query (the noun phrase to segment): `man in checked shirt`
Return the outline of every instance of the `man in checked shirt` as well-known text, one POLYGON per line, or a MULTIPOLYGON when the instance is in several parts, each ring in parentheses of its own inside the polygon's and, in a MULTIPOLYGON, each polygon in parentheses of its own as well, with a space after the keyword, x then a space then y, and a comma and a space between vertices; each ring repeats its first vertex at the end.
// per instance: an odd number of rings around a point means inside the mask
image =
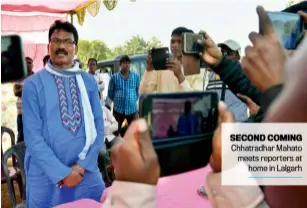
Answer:
POLYGON ((118 123, 118 132, 116 132, 117 136, 121 131, 122 123, 126 118, 128 125, 135 119, 138 117, 137 102, 139 97, 139 93, 140 79, 139 75, 131 70, 130 69, 131 60, 130 60, 129 56, 125 55, 120 58, 120 71, 112 75, 109 84, 108 95, 109 101, 113 101, 114 105, 113 110, 113 114, 118 123))

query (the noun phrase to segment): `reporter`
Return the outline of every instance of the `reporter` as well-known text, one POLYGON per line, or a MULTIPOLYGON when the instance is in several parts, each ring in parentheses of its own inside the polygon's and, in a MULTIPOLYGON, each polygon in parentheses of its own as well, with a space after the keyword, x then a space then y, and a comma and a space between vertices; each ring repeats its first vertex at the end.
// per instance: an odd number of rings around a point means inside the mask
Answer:
POLYGON ((181 35, 184 33, 193 33, 193 31, 184 27, 178 27, 172 31, 170 43, 170 47, 174 58, 168 62, 168 70, 156 71, 153 66, 151 62, 151 55, 149 52, 147 59, 147 64, 145 73, 142 77, 139 92, 140 94, 151 93, 164 93, 179 92, 186 91, 184 92, 193 91, 203 91, 203 80, 204 70, 201 70, 201 73, 196 75, 184 76, 184 71, 182 65, 182 50, 181 35))

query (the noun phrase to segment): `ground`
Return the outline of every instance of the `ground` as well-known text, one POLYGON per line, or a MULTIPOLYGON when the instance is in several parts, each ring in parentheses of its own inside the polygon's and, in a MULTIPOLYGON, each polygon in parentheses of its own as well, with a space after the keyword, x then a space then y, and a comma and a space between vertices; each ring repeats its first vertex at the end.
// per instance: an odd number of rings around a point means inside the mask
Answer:
MULTIPOLYGON (((12 205, 8 190, 7 184, 1 184, 1 208, 12 208, 12 205)), ((14 182, 15 191, 16 193, 17 203, 21 203, 21 201, 19 189, 18 184, 14 182)))

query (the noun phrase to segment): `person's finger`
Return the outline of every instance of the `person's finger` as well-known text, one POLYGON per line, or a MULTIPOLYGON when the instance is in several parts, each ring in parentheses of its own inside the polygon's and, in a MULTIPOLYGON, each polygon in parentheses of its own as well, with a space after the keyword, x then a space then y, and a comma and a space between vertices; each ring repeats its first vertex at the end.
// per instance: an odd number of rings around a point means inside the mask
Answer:
POLYGON ((307 13, 303 12, 304 11, 299 11, 298 14, 302 17, 305 24, 307 24, 307 13))
POLYGON ((220 126, 222 122, 222 119, 221 114, 222 116, 221 112, 225 112, 223 111, 227 110, 227 105, 222 101, 220 101, 218 105, 218 114, 219 112, 218 116, 219 114, 218 119, 218 126, 220 126))
POLYGON ((234 116, 232 112, 228 110, 228 109, 225 103, 221 102, 220 102, 218 107, 220 118, 221 116, 221 123, 228 122, 235 122, 234 116))
POLYGON ((255 32, 251 32, 248 36, 250 40, 254 46, 257 46, 261 44, 262 40, 263 37, 259 34, 255 32))
POLYGON ((123 141, 119 143, 118 143, 111 148, 111 152, 110 154, 111 160, 113 165, 116 164, 117 155, 118 155, 120 147, 121 147, 123 141))
POLYGON ((64 183, 65 182, 61 181, 57 183, 56 186, 56 187, 60 188, 64 187, 64 183))
POLYGON ((143 119, 141 119, 137 121, 138 128, 137 126, 137 132, 135 132, 135 138, 139 139, 140 149, 142 151, 140 151, 144 161, 147 162, 145 161, 149 162, 148 165, 150 165, 149 163, 153 162, 154 159, 155 161, 157 157, 152 143, 151 138, 148 131, 148 126, 145 120, 143 119))
POLYGON ((244 73, 248 78, 252 76, 253 70, 250 70, 254 67, 252 62, 245 56, 244 58, 243 56, 241 63, 241 67, 244 73))
POLYGON ((244 95, 238 93, 237 96, 241 99, 242 99, 244 103, 250 103, 251 99, 248 97, 244 95))
POLYGON ((204 31, 202 29, 199 33, 199 34, 203 35, 204 39, 211 39, 209 35, 207 35, 209 34, 204 31))
POLYGON ((270 19, 268 14, 262 6, 257 6, 257 11, 260 27, 263 34, 264 35, 273 38, 275 38, 275 30, 273 26, 272 21, 270 19))

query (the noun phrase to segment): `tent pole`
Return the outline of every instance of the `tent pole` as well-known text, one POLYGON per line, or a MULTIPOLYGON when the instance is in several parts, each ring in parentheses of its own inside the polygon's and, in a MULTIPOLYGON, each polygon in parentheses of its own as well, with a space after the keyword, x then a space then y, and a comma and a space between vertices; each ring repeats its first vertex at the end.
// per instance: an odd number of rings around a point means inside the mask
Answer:
POLYGON ((73 24, 73 13, 70 13, 70 16, 71 24, 73 24))

